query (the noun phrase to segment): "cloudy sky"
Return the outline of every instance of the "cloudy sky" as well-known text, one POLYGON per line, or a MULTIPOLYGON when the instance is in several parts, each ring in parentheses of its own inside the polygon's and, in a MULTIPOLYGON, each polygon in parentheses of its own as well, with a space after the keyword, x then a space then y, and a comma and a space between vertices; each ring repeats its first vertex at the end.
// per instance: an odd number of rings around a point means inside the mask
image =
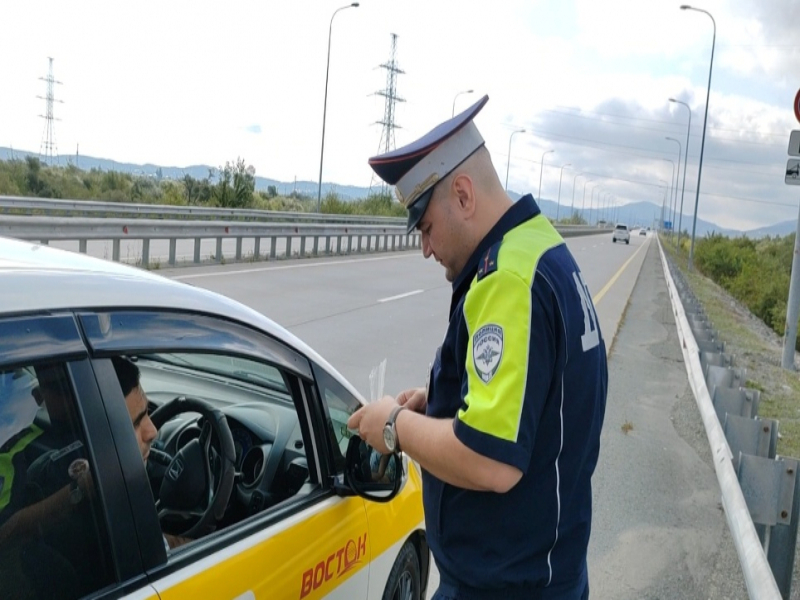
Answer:
MULTIPOLYGON (((543 197, 557 199, 560 180, 563 203, 590 199, 623 203, 644 200, 660 205, 674 173, 681 189, 689 110, 668 100, 671 96, 692 107, 683 214, 690 214, 694 203, 713 30, 712 19, 700 12, 679 10, 680 1, 654 0, 363 0, 360 6, 337 12, 332 27, 324 167, 324 181, 368 187, 372 175, 366 160, 379 150, 385 99, 374 93, 384 89, 393 33, 397 35, 398 95, 406 101, 396 106, 396 146, 407 143, 487 93, 491 100, 477 119, 502 180, 512 191, 538 193, 541 172, 543 197)), ((4 52, 0 53, 0 145, 38 152, 42 141, 45 85, 49 56, 54 58, 55 87, 56 141, 59 153, 79 153, 119 161, 184 167, 195 164, 220 165, 241 155, 262 176, 286 181, 318 179, 329 24, 344 0, 98 1, 25 0, 4 5, 4 52)), ((789 132, 800 127, 791 109, 800 81, 800 4, 795 0, 704 0, 695 6, 709 11, 716 21, 716 42, 698 215, 729 228, 746 229, 797 218, 800 187, 784 185, 789 132)))

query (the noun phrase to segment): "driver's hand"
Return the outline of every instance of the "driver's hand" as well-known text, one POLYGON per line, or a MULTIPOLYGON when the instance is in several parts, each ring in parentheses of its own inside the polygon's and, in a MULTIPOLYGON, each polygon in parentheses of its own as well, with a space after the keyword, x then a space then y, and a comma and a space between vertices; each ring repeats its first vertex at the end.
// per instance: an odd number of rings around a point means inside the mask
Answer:
POLYGON ((187 537, 174 535, 165 533, 163 538, 166 540, 169 547, 171 549, 184 545, 193 541, 192 539, 187 537))

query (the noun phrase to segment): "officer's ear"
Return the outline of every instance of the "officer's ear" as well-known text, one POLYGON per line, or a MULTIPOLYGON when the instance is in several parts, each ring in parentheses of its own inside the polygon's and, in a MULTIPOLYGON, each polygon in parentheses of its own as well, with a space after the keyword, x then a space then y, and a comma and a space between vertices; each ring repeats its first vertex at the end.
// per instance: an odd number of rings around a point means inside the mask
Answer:
POLYGON ((452 186, 452 192, 455 197, 458 209, 466 219, 470 218, 474 215, 476 206, 475 197, 475 188, 471 177, 465 173, 460 173, 453 179, 452 186))

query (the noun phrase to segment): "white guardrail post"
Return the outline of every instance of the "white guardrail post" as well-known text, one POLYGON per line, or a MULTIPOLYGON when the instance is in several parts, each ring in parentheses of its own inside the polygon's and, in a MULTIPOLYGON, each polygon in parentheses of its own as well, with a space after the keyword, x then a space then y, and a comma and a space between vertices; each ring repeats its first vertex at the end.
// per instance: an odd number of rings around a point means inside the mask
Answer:
POLYGON ((743 494, 734 464, 734 459, 708 389, 700 359, 700 351, 670 271, 664 251, 659 240, 659 249, 669 294, 672 304, 679 338, 690 384, 706 431, 721 492, 724 509, 730 531, 743 571, 744 578, 750 598, 754 600, 781 600, 781 595, 743 494))

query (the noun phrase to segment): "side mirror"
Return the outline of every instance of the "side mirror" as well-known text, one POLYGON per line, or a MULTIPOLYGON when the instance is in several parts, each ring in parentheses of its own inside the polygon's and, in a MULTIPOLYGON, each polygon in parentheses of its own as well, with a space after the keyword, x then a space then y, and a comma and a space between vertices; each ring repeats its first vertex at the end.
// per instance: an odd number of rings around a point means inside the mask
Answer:
POLYGON ((374 449, 358 436, 354 435, 349 441, 345 459, 345 484, 358 495, 366 499, 377 502, 387 502, 394 498, 400 491, 405 476, 401 457, 396 454, 389 454, 383 455, 374 449))

